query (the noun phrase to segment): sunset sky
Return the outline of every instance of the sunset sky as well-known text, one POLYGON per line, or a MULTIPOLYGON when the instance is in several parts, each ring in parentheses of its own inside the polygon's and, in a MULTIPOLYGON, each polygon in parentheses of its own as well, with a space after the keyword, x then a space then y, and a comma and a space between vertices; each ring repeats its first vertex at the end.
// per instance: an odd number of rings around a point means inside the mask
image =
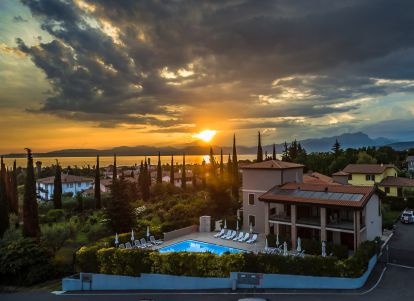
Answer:
POLYGON ((262 131, 265 144, 287 140, 326 136, 350 132, 362 131, 375 138, 381 136, 401 140, 414 140, 414 1, 329 0, 265 1, 217 1, 54 0, 0 0, 0 153, 21 152, 24 147, 32 147, 36 152, 68 148, 102 148, 124 145, 181 145, 199 140, 197 133, 206 129, 218 131, 211 143, 219 145, 231 145, 231 135, 236 132, 239 144, 255 145, 257 131, 262 131))

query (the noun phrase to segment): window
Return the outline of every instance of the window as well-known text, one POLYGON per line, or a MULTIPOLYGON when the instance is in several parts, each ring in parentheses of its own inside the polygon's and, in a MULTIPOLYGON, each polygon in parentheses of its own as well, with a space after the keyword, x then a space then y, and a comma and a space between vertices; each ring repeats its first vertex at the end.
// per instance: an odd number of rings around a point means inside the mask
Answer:
POLYGON ((80 187, 81 187, 81 183, 78 183, 77 186, 80 187))
POLYGON ((385 193, 388 194, 390 193, 390 187, 385 187, 385 193))
POLYGON ((251 215, 249 215, 248 218, 249 222, 249 226, 252 225, 250 226, 255 227, 255 216, 251 215))
POLYGON ((367 174, 369 175, 366 175, 366 181, 375 181, 375 175, 371 174, 367 174))
POLYGON ((73 186, 72 182, 71 184, 70 182, 68 185, 69 188, 72 188, 73 186))
POLYGON ((249 193, 248 198, 249 205, 254 205, 255 200, 255 196, 254 194, 250 194, 249 193))
POLYGON ((348 180, 352 180, 352 174, 349 174, 348 179, 348 180))

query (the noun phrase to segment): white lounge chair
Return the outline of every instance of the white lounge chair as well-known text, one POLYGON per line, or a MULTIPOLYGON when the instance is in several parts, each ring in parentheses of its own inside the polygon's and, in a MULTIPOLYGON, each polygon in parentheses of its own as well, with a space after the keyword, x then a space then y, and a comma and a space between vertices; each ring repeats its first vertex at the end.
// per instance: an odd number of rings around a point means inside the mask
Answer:
POLYGON ((225 230, 223 229, 221 229, 221 231, 217 233, 214 235, 212 235, 216 238, 219 238, 221 236, 225 233, 225 230))
POLYGON ((250 243, 248 244, 254 243, 257 239, 257 234, 253 234, 252 238, 246 241, 246 243, 250 243))
POLYGON ((225 239, 231 235, 232 234, 232 230, 228 230, 227 233, 220 237, 220 238, 225 239))
POLYGON ((232 240, 235 236, 236 238, 237 232, 236 231, 233 231, 231 235, 225 239, 230 240, 232 240))
POLYGON ((146 242, 145 238, 141 238, 140 240, 142 247, 147 248, 152 246, 152 244, 146 242))
POLYGON ((134 243, 135 248, 143 248, 139 240, 135 240, 134 243))
POLYGON ((128 249, 132 249, 132 246, 130 242, 128 242, 125 244, 125 248, 128 249))
POLYGON ((245 233, 244 237, 238 240, 240 242, 244 242, 249 239, 249 235, 250 237, 249 233, 245 233))
POLYGON ((125 245, 124 244, 121 244, 120 243, 119 248, 124 249, 125 249, 125 245))
POLYGON ((155 245, 159 245, 163 243, 163 240, 156 240, 154 236, 150 236, 150 242, 154 244, 155 245))
POLYGON ((242 238, 243 238, 244 234, 244 232, 240 232, 239 235, 234 238, 233 237, 233 241, 237 241, 242 238))

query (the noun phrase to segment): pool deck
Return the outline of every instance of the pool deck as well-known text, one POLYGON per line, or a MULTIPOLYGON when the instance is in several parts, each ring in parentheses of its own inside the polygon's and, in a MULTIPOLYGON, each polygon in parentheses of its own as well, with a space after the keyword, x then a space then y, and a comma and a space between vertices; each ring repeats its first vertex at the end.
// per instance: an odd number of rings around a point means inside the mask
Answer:
POLYGON ((248 244, 244 242, 240 242, 218 238, 213 237, 217 232, 195 232, 190 234, 184 235, 177 238, 166 241, 162 244, 158 246, 154 246, 153 249, 159 249, 182 241, 189 240, 193 240, 208 243, 219 245, 221 246, 233 248, 251 252, 257 252, 263 250, 265 247, 265 234, 258 234, 258 238, 256 242, 252 244, 248 244))

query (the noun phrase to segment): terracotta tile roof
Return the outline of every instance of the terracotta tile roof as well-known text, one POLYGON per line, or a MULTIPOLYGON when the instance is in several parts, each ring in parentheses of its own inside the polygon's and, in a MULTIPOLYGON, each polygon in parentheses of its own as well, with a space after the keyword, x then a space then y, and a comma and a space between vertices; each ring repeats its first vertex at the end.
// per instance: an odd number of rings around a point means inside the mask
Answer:
POLYGON ((369 186, 337 185, 335 185, 300 183, 288 183, 281 186, 276 186, 258 198, 259 200, 267 202, 285 203, 314 204, 334 206, 341 206, 359 208, 364 206, 365 204, 376 190, 376 188, 369 186))
POLYGON ((401 177, 393 177, 389 176, 385 178, 379 183, 379 185, 384 186, 388 186, 407 187, 414 187, 414 179, 405 178, 401 177))
POLYGON ((332 176, 349 176, 349 173, 343 171, 339 171, 337 172, 332 174, 332 176))
POLYGON ((303 175, 303 182, 306 183, 323 184, 336 185, 340 185, 339 183, 335 183, 332 178, 323 174, 316 172, 312 172, 303 175))
POLYGON ((397 168, 392 164, 382 164, 384 165, 376 164, 350 164, 345 167, 343 171, 347 173, 358 174, 380 174, 384 172, 387 168, 397 168))
MULTIPOLYGON (((64 174, 61 175, 62 181, 62 183, 68 183, 87 182, 93 182, 93 179, 91 178, 80 176, 64 174)), ((53 184, 54 182, 54 176, 50 176, 52 177, 48 177, 40 179, 37 180, 38 183, 47 184, 53 184)))
POLYGON ((269 160, 267 161, 266 161, 255 163, 250 164, 240 167, 240 169, 284 169, 299 168, 303 168, 304 166, 305 165, 294 163, 277 160, 269 160))

